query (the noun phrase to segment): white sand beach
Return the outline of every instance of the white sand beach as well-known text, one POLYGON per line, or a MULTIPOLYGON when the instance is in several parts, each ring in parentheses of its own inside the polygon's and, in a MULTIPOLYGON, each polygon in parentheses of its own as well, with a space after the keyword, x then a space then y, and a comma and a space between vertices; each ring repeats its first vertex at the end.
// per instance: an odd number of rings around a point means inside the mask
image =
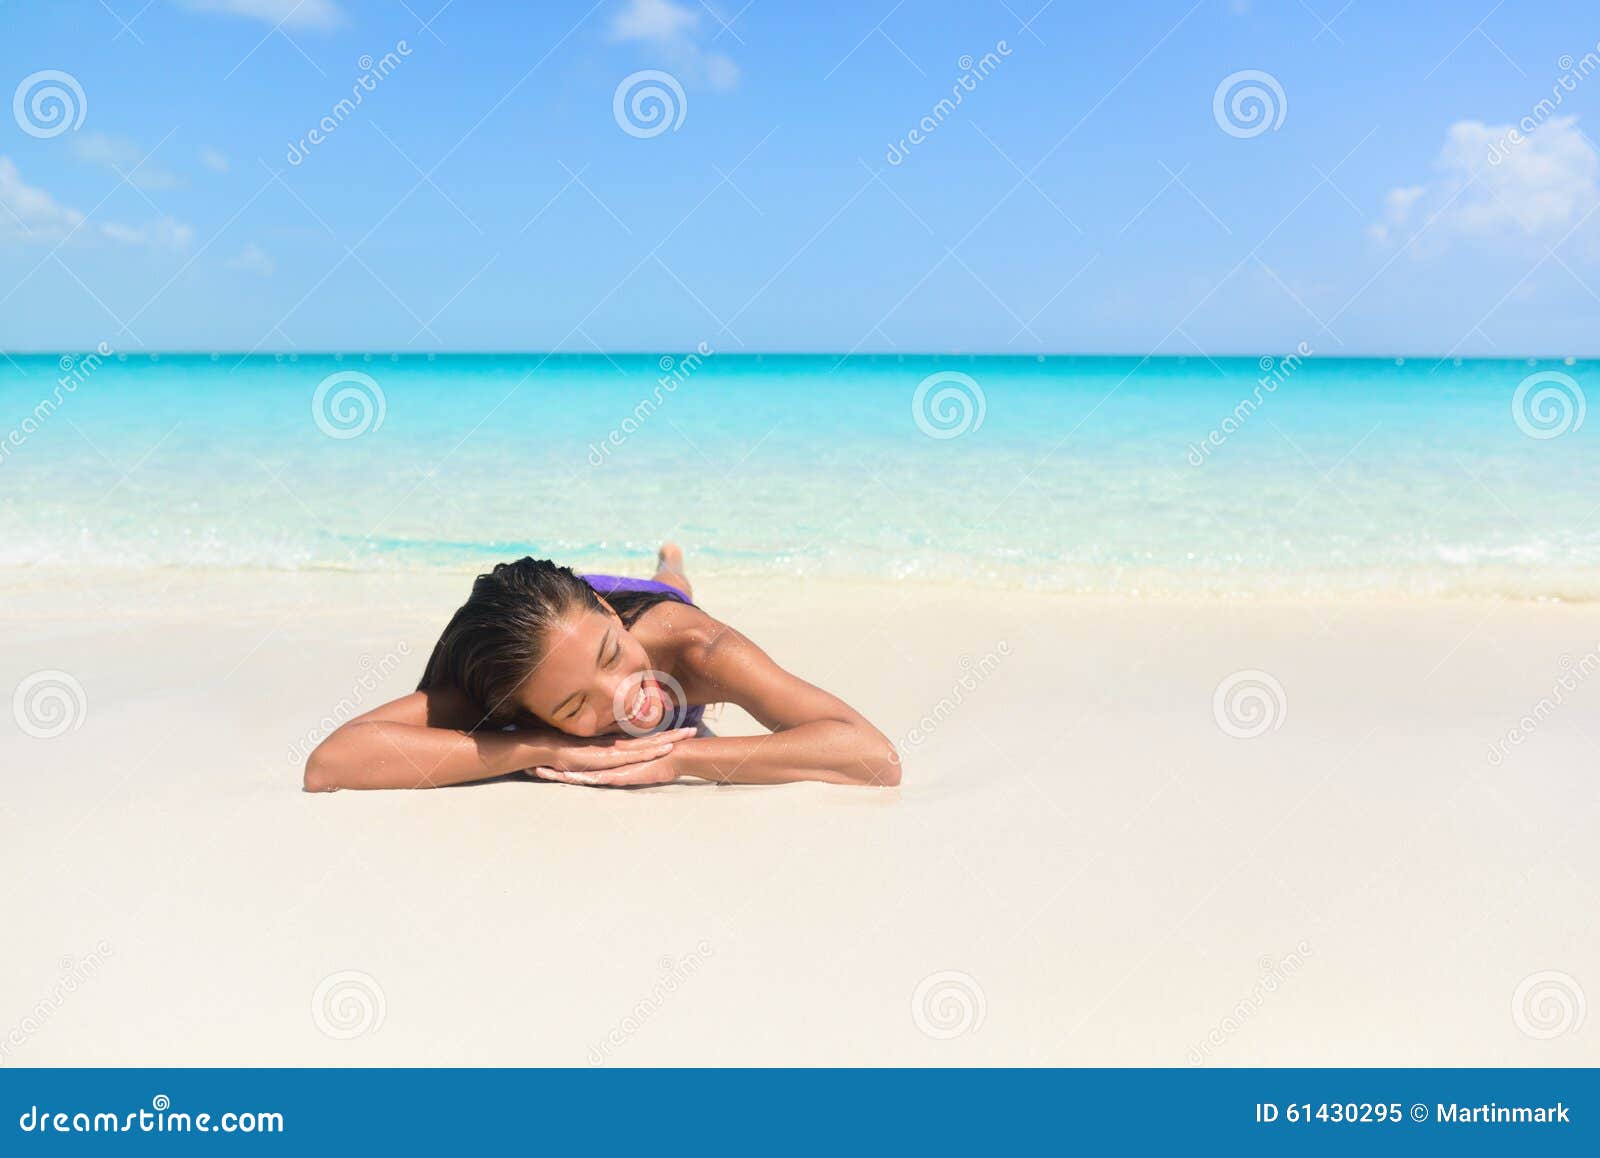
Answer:
MULTIPOLYGON (((1600 606, 1474 600, 1301 602, 1091 598, 912 585, 736 583, 697 572, 697 598, 800 674, 839 692, 907 747, 901 788, 671 786, 618 792, 518 781, 426 792, 302 794, 297 754, 322 717, 406 692, 470 578, 172 572, 79 580, 15 570, 3 582, 5 693, 40 671, 68 672, 84 693, 63 718, 2 719, 0 853, 8 950, 0 959, 0 1056, 7 1065, 1287 1064, 1600 1065, 1600 1026, 1585 1006, 1600 995, 1600 844, 1596 843, 1600 606), (1268 672, 1284 693, 1258 702, 1268 715, 1218 725, 1213 693, 1237 671, 1268 672), (1492 764, 1490 748, 1535 713, 1532 733, 1492 764)), ((723 733, 752 727, 728 709, 711 721, 723 733)))

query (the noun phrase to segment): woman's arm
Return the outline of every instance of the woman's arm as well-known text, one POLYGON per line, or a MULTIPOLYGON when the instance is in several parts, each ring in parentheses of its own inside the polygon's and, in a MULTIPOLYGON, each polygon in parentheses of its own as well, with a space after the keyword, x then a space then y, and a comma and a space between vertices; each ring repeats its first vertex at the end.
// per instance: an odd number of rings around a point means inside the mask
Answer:
POLYGON ((683 659, 683 686, 693 702, 731 702, 745 709, 772 733, 766 736, 693 738, 677 744, 669 756, 643 764, 602 772, 554 774, 548 778, 596 786, 621 786, 665 783, 682 775, 726 783, 769 784, 808 780, 866 786, 895 786, 901 782, 899 757, 889 739, 842 700, 784 670, 746 636, 708 617, 701 639, 687 646, 683 659))
POLYGON ((898 756, 888 740, 862 718, 855 722, 842 719, 817 720, 762 736, 694 738, 679 744, 665 760, 680 774, 726 783, 773 784, 808 780, 871 787, 899 786, 901 775, 898 756))
POLYGON ((542 729, 475 732, 483 717, 463 694, 450 688, 413 693, 342 724, 311 753, 304 771, 305 790, 423 788, 462 784, 541 766, 584 772, 597 771, 664 757, 672 751, 674 742, 692 735, 692 730, 634 738, 579 739, 542 729))
POLYGON ((667 760, 684 774, 721 782, 762 784, 807 780, 890 788, 901 783, 900 759, 892 743, 874 726, 841 699, 787 671, 742 633, 714 620, 703 642, 690 646, 686 658, 694 688, 709 702, 732 702, 745 710, 772 733, 766 736, 697 738, 677 747, 667 760))

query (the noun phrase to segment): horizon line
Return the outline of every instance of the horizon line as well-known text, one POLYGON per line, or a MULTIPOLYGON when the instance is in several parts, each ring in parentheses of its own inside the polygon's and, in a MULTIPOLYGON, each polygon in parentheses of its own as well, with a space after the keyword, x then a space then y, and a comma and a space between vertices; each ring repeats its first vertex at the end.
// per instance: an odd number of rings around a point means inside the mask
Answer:
MULTIPOLYGON (((1352 353, 1333 354, 1265 351, 1192 354, 1082 351, 1027 352, 974 350, 857 351, 803 350, 712 350, 701 355, 698 350, 648 349, 573 351, 526 349, 475 349, 416 351, 377 349, 258 350, 254 351, 195 348, 112 349, 98 356, 210 357, 216 359, 349 358, 530 357, 547 358, 652 358, 695 355, 705 358, 813 357, 844 360, 873 359, 1004 358, 1041 361, 1059 358, 1089 358, 1180 361, 1236 360, 1297 357, 1303 361, 1361 360, 1522 362, 1551 361, 1568 363, 1600 360, 1600 353, 1462 355, 1428 352, 1352 353)), ((0 359, 82 356, 98 352, 98 347, 20 350, 0 348, 0 359)))

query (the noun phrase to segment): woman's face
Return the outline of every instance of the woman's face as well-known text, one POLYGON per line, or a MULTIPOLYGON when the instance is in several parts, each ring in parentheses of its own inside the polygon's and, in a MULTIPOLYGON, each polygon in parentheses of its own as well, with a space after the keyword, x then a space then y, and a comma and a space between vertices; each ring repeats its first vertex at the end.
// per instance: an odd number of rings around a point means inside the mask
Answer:
POLYGON ((648 655, 609 608, 602 611, 587 609, 572 612, 551 631, 544 660, 519 688, 515 697, 521 707, 546 723, 573 736, 593 736, 614 733, 642 734, 658 727, 666 713, 666 697, 654 677, 648 655))

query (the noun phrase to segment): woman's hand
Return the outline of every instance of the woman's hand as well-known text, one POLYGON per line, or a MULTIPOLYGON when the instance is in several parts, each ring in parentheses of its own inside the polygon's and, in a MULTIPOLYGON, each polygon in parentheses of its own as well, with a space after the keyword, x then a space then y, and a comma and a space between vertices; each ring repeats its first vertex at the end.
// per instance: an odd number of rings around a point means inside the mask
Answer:
MULTIPOLYGON (((540 752, 536 766, 527 770, 538 777, 573 783, 602 783, 578 778, 636 772, 665 762, 675 744, 694 736, 697 729, 690 727, 640 737, 622 736, 576 737, 551 729, 541 729, 538 741, 540 752)), ((661 783, 665 780, 624 780, 622 783, 661 783)))
POLYGON ((562 783, 594 787, 639 787, 669 783, 677 779, 680 774, 670 754, 660 757, 607 770, 587 771, 565 771, 547 767, 534 768, 529 771, 537 777, 562 783))

